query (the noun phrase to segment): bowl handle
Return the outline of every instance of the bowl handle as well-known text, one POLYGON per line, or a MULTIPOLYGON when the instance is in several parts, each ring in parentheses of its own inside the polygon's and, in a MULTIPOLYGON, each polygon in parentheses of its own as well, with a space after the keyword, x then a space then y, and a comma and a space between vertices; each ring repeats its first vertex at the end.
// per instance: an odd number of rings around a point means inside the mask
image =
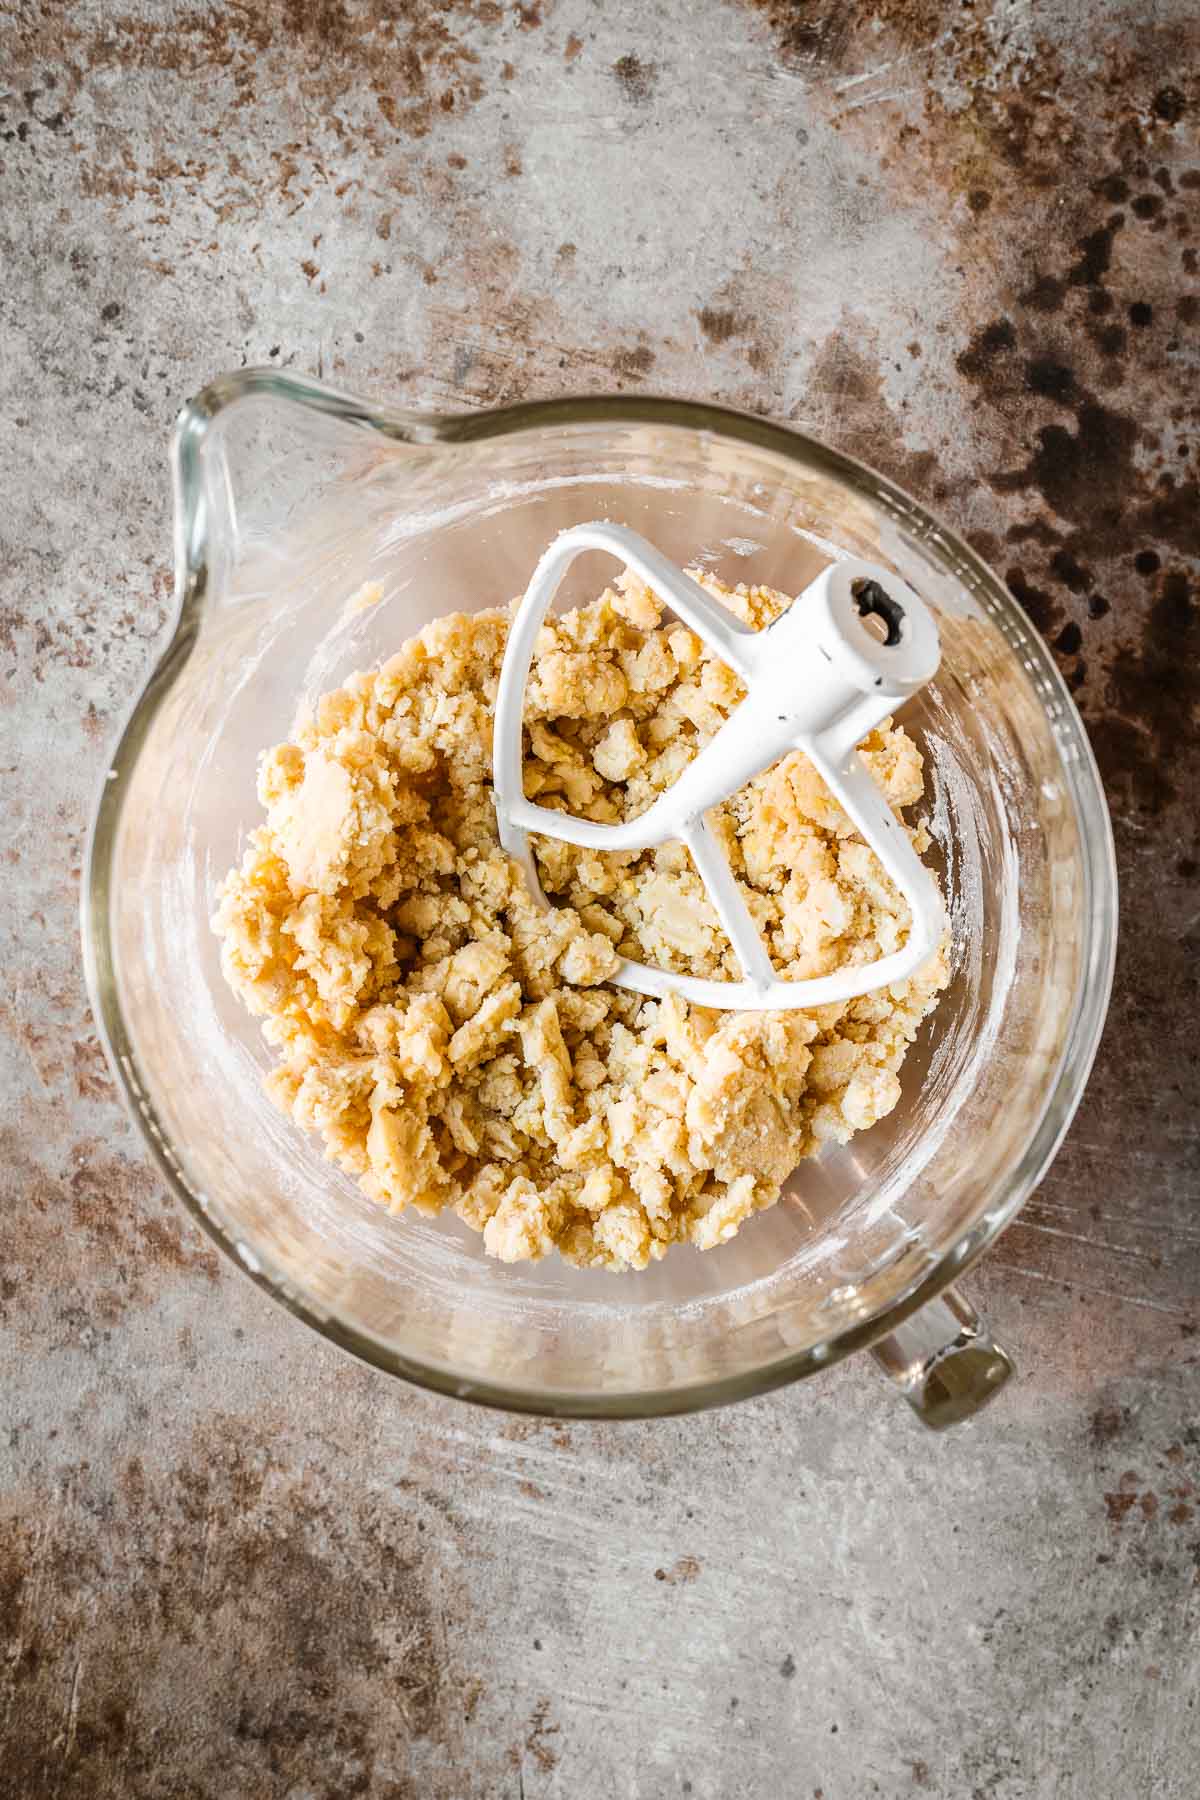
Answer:
POLYGON ((969 1303, 955 1289, 948 1289, 871 1347, 873 1356, 927 1427, 938 1431, 971 1417, 994 1397, 1016 1371, 1011 1357, 992 1337, 969 1303))

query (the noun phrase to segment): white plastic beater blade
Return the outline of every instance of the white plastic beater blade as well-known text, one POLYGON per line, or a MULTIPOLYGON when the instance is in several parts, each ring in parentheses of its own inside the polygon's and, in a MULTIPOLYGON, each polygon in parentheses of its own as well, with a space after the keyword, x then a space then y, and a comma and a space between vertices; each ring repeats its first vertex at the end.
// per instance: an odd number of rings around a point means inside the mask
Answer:
POLYGON ((743 970, 740 982, 689 977, 626 959, 611 978, 617 986, 655 997, 673 993, 697 1004, 716 1009, 790 1010, 843 1002, 907 979, 937 947, 946 928, 939 890, 856 752, 856 744, 936 673, 940 651, 933 616, 915 593, 888 569, 855 559, 832 564, 763 632, 752 630, 711 599, 702 587, 638 534, 623 526, 595 522, 562 532, 539 561, 509 633, 497 694, 493 746, 493 780, 501 844, 522 866, 533 894, 548 908, 528 841, 531 832, 593 850, 644 850, 675 840, 686 845, 743 970), (524 697, 537 634, 570 562, 590 549, 608 552, 641 578, 743 680, 748 693, 713 739, 642 816, 628 824, 604 825, 533 804, 524 795, 522 765, 524 697), (828 975, 795 981, 780 979, 705 814, 794 748, 805 752, 907 903, 912 918, 905 946, 869 964, 846 966, 828 975))

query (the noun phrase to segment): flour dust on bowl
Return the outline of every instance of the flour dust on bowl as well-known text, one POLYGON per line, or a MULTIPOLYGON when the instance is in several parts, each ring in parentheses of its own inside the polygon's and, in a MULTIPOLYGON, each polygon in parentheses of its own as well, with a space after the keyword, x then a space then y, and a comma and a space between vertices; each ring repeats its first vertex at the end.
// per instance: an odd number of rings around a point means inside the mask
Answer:
MULTIPOLYGON (((129 718, 98 800, 83 910, 88 981, 114 1069, 166 1178, 212 1236, 259 1282, 318 1330, 381 1368, 441 1391, 525 1411, 635 1417, 714 1405, 788 1382, 868 1344, 930 1424, 965 1416, 1003 1380, 1008 1366, 948 1284, 1010 1220, 1052 1157, 1082 1094, 1106 1010, 1117 929, 1110 825, 1085 734, 1051 660, 1002 586, 963 544, 881 477, 797 434, 714 408, 642 399, 560 401, 459 418, 392 412, 271 371, 247 371, 218 380, 184 411, 176 441, 178 615, 169 645, 129 718), (594 524, 624 528, 709 585, 799 594, 855 558, 928 610, 941 648, 935 671, 898 712, 925 759, 927 853, 949 917, 948 982, 903 1062, 899 1103, 872 1127, 799 1163, 777 1203, 706 1254, 686 1244, 628 1274, 573 1267, 560 1256, 501 1264, 455 1215, 389 1214, 265 1095, 276 1055, 225 982, 211 921, 219 885, 258 819, 254 798, 259 752, 289 739, 298 709, 382 663, 432 620, 507 605, 560 535, 594 524)), ((574 608, 613 573, 597 551, 571 562, 554 605, 574 608)))

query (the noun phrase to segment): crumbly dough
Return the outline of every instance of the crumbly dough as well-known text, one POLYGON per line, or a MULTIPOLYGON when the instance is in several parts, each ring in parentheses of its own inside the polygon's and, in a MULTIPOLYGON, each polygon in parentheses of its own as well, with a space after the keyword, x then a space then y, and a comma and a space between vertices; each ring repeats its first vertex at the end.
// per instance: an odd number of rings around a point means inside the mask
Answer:
MULTIPOLYGON (((605 984, 622 954, 696 975, 737 977, 739 968, 685 849, 595 854, 539 837, 534 846, 542 883, 559 908, 546 916, 499 845, 490 784, 493 704, 510 615, 494 610, 436 620, 379 669, 355 675, 262 760, 258 792, 268 814, 218 896, 224 973, 280 1054, 267 1083, 271 1096, 386 1208, 435 1214, 452 1207, 503 1261, 536 1259, 555 1249, 572 1264, 638 1270, 678 1242, 708 1249, 732 1237, 749 1214, 771 1205, 799 1160, 874 1124, 897 1104, 902 1057, 948 977, 941 953, 908 981, 849 1003, 801 1013, 727 1013, 642 998, 605 984)), ((629 572, 594 602, 548 622, 540 634, 526 700, 526 792, 542 804, 606 822, 642 813, 716 731, 743 694, 738 679, 629 572)), ((799 978, 870 960, 903 944, 909 910, 804 756, 792 753, 709 816, 781 974, 799 978)), ((861 746, 864 759, 897 815, 923 796, 922 758, 904 730, 884 725, 861 746)), ((759 629, 790 603, 772 589, 728 587, 694 570, 712 595, 759 629)), ((908 826, 918 852, 929 846, 923 826, 908 826)))

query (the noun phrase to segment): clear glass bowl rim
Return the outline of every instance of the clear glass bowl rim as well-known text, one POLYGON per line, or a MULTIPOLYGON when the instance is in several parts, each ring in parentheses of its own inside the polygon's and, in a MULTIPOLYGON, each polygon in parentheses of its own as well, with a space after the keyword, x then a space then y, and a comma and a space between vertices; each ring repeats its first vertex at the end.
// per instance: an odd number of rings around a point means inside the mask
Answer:
POLYGON ((83 959, 89 994, 103 1045, 126 1104, 166 1184, 200 1227, 243 1274, 323 1337, 382 1372, 431 1391, 514 1412, 565 1418, 645 1418, 697 1411, 765 1393, 819 1372, 892 1331, 971 1267, 1016 1215, 1052 1160, 1078 1107, 1102 1034, 1111 990, 1117 938, 1117 875, 1111 823, 1097 766, 1079 713, 1049 651, 998 578, 963 540, 903 490, 865 465, 800 432, 730 408, 688 400, 642 395, 566 397, 513 404, 471 413, 443 414, 371 404, 303 376, 269 368, 247 368, 218 377, 183 408, 176 425, 172 453, 175 502, 175 620, 170 638, 130 710, 105 770, 93 812, 80 892, 83 959), (992 1202, 928 1272, 882 1311, 820 1343, 718 1380, 636 1394, 530 1389, 463 1379, 449 1369, 414 1358, 352 1325, 314 1310, 281 1274, 265 1266, 252 1270, 186 1178, 186 1147, 170 1143, 149 1101, 121 1008, 113 958, 111 863, 123 801, 142 744, 167 694, 184 669, 200 627, 210 572, 201 461, 206 436, 224 410, 254 396, 301 407, 408 447, 465 445, 503 436, 581 425, 676 426, 764 449, 830 476, 938 547, 998 614, 1021 628, 1036 675, 1052 684, 1062 705, 1058 735, 1068 734, 1075 754, 1063 758, 1062 775, 1077 818, 1082 856, 1085 934, 1080 978, 1060 1057, 1035 1131, 992 1202))

